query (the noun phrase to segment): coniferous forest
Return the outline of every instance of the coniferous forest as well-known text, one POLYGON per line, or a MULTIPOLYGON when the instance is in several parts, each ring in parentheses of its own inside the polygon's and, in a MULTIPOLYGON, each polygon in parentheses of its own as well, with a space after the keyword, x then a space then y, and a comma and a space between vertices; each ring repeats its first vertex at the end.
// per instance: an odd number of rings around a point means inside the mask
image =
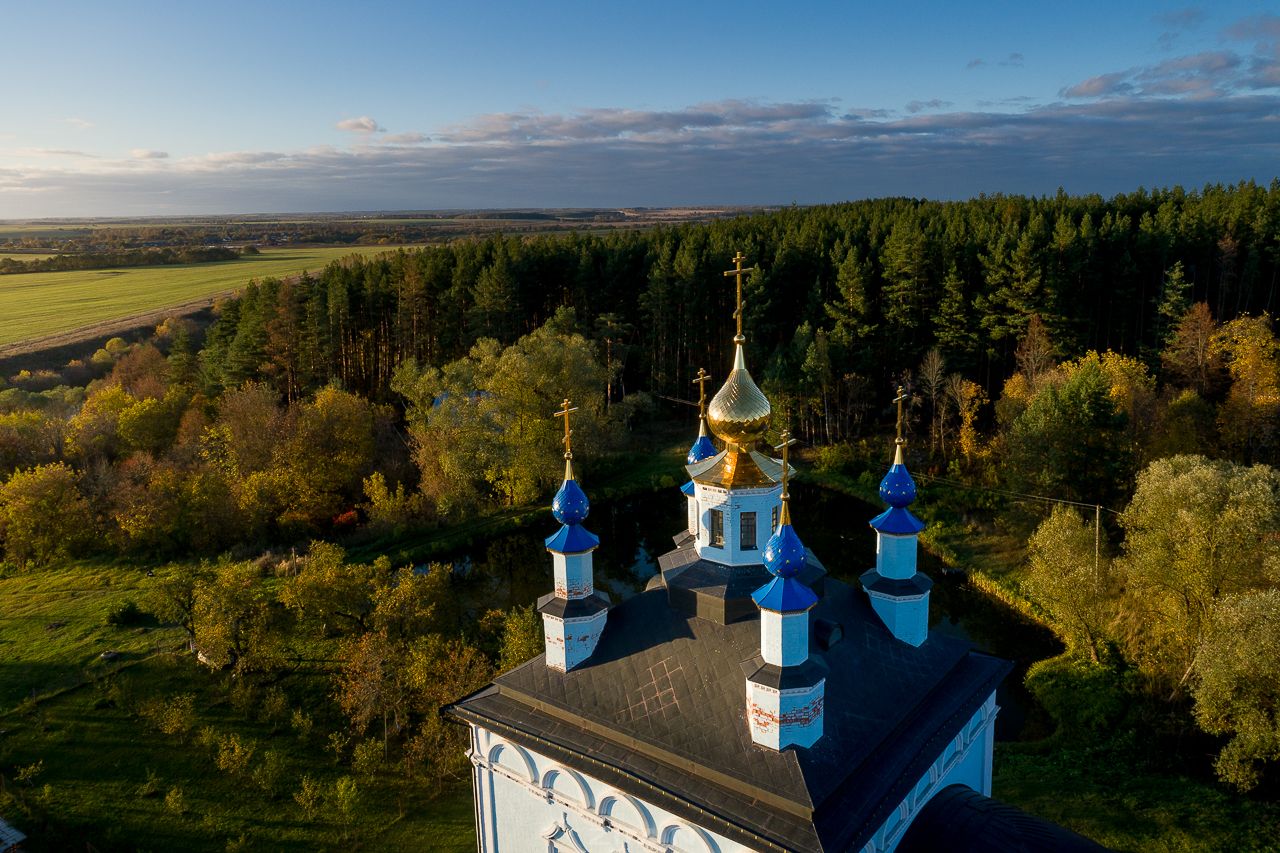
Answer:
MULTIPOLYGON (((322 644, 335 757, 355 769, 322 791, 317 778, 275 779, 268 788, 303 809, 344 808, 388 766, 401 768, 405 786, 457 776, 462 752, 434 714, 441 704, 541 648, 532 610, 460 613, 444 570, 402 574, 386 560, 352 560, 343 548, 418 536, 547 499, 563 468, 553 413, 566 396, 582 409, 574 443, 587 471, 618 467, 676 435, 692 440, 695 373, 705 367, 718 387, 731 360, 734 253, 756 268, 744 286, 748 367, 774 405, 774 431, 788 426, 807 446, 806 463, 818 483, 870 496, 885 464, 895 388, 907 388, 911 463, 929 497, 924 540, 946 566, 970 569, 971 583, 1053 630, 1068 652, 1033 667, 1026 681, 1064 742, 1090 744, 1080 755, 1146 763, 1164 745, 1212 758, 1206 776, 1271 803, 1280 755, 1280 440, 1280 344, 1272 324, 1280 282, 1280 181, 1115 196, 981 197, 960 203, 888 198, 637 231, 475 238, 335 262, 316 275, 254 282, 220 305, 207 331, 170 320, 146 343, 111 342, 86 362, 0 380, 0 530, 6 575, 31 576, 77 559, 125 558, 145 567, 218 559, 196 570, 159 568, 142 609, 182 632, 208 663, 274 702, 280 728, 291 718, 286 673, 316 673, 290 632, 322 644), (1014 543, 1008 572, 972 565, 978 541, 1014 543), (281 547, 307 552, 270 565, 242 560, 281 547)), ((118 700, 167 736, 197 739, 191 707, 118 700)), ((231 767, 240 735, 213 732, 202 746, 231 767)), ((227 771, 251 779, 265 757, 227 771)), ((291 722, 311 732, 310 715, 291 722)))

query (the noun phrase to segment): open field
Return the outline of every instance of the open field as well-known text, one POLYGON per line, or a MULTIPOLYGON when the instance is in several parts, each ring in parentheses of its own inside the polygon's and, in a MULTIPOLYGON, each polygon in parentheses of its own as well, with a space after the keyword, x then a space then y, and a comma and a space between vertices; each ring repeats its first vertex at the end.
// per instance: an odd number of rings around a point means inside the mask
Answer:
POLYGON ((57 256, 52 253, 31 252, 31 253, 0 250, 0 260, 10 259, 21 262, 37 260, 44 260, 57 256))
POLYGON ((388 251, 390 247, 346 247, 338 248, 266 249, 258 256, 229 261, 175 266, 19 274, 0 277, 0 347, 34 338, 40 338, 211 297, 237 289, 253 278, 282 277, 320 268, 338 258, 352 254, 373 255, 388 251))

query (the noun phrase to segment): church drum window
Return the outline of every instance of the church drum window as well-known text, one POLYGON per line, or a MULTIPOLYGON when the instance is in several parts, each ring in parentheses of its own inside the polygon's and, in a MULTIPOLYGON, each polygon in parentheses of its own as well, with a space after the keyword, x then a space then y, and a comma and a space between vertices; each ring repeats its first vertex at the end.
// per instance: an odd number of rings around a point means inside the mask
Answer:
POLYGON ((772 508, 771 515, 771 532, 777 532, 779 521, 779 507, 776 506, 772 508))
POLYGON ((754 550, 757 548, 756 537, 756 512, 741 512, 740 517, 740 550, 754 550))
POLYGON ((710 518, 709 533, 709 544, 714 547, 724 547, 724 536, 723 513, 721 510, 713 509, 709 513, 710 518))

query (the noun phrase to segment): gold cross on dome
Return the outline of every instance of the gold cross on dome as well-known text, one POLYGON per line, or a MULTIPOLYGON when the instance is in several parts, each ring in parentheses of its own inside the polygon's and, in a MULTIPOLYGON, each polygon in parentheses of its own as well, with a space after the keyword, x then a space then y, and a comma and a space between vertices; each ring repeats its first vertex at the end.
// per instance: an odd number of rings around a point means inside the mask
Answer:
POLYGON ((799 442, 793 437, 789 430, 784 430, 780 436, 782 443, 776 446, 774 450, 780 450, 782 454, 782 484, 783 488, 782 495, 783 501, 789 498, 788 488, 789 470, 789 447, 799 442))
POLYGON ((896 439, 895 444, 899 446, 906 444, 903 438, 903 402, 908 399, 904 387, 900 384, 897 389, 897 395, 893 402, 897 405, 896 439))
POLYGON ((700 417, 705 419, 706 413, 706 396, 705 387, 706 383, 713 377, 705 371, 705 369, 700 367, 696 378, 693 383, 699 385, 700 390, 699 399, 699 407, 700 417))
POLYGON ((746 258, 739 250, 733 259, 735 265, 735 269, 723 272, 724 277, 736 276, 736 308, 734 313, 737 323, 736 339, 743 340, 743 312, 744 302, 742 292, 742 278, 744 274, 757 271, 757 267, 743 268, 742 263, 746 258))
POLYGON ((780 496, 781 504, 781 510, 779 514, 779 525, 789 525, 791 521, 789 509, 789 450, 790 446, 797 443, 797 439, 793 438, 789 430, 784 430, 780 436, 782 442, 773 449, 782 451, 782 491, 780 496))
POLYGON ((566 459, 572 459, 571 440, 572 431, 570 427, 570 415, 579 409, 576 407, 571 407, 571 402, 568 398, 564 398, 562 405, 562 409, 554 414, 553 417, 564 417, 564 432, 563 443, 565 447, 565 451, 564 455, 566 459))

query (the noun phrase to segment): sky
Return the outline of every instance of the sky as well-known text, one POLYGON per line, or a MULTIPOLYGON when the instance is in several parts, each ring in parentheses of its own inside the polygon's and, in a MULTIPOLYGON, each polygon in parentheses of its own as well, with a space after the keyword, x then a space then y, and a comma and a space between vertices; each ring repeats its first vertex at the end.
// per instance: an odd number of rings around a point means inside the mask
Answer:
POLYGON ((1223 1, 1199 6, 1129 2, 687 3, 553 2, 165 3, 10 0, 0 10, 4 47, 0 52, 0 219, 480 208, 811 204, 890 195, 962 200, 980 193, 1117 193, 1147 187, 1272 180, 1280 174, 1280 3, 1223 1))

